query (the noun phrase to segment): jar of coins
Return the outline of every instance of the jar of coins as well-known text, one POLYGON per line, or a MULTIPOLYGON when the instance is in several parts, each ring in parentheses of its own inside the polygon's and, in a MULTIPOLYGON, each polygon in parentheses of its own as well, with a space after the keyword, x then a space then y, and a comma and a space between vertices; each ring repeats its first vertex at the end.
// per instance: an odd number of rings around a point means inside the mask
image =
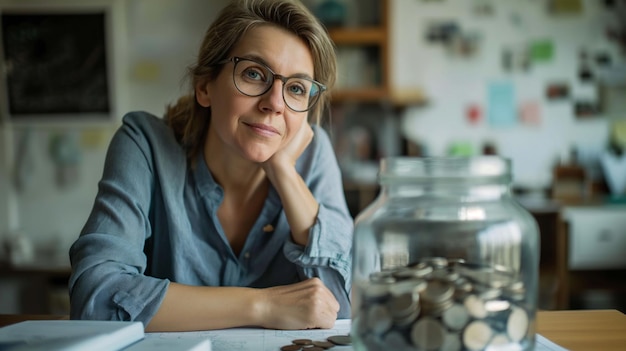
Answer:
POLYGON ((376 200, 356 217, 355 223, 353 265, 352 316, 351 335, 355 351, 389 350, 446 350, 533 350, 535 341, 535 316, 537 307, 539 250, 538 227, 533 217, 513 199, 511 192, 511 162, 496 155, 464 158, 417 158, 403 157, 383 159, 380 164, 379 179, 381 190, 376 200))

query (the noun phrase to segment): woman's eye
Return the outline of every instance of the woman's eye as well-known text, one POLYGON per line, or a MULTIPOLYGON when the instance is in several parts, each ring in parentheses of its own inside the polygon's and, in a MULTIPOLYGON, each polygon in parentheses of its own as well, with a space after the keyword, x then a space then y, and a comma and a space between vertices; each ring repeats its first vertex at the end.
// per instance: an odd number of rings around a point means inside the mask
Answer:
POLYGON ((293 95, 305 95, 307 91, 305 87, 303 85, 299 84, 292 84, 288 86, 288 92, 293 95))
POLYGON ((250 68, 244 71, 244 77, 252 80, 259 80, 263 81, 264 80, 264 76, 260 70, 250 68))

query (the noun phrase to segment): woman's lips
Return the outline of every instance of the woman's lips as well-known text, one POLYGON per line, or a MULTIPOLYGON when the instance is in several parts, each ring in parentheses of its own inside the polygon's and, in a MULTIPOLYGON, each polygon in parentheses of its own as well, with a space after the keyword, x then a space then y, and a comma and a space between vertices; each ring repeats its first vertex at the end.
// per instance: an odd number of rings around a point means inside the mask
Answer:
POLYGON ((257 133, 263 135, 270 136, 279 135, 279 134, 278 130, 271 126, 259 123, 245 123, 244 121, 244 124, 250 127, 257 133))

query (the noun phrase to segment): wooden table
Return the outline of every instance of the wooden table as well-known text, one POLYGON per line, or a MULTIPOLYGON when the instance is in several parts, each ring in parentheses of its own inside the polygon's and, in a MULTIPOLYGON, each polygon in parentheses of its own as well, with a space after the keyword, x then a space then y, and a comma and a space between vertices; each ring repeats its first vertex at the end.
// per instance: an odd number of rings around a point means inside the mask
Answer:
MULTIPOLYGON (((626 315, 616 310, 580 310, 578 311, 539 311, 537 319, 537 332, 553 342, 572 351, 626 351, 626 315)), ((0 327, 25 320, 40 319, 67 319, 67 316, 55 315, 0 315, 0 327)))
POLYGON ((577 310, 575 311, 543 311, 538 313, 537 322, 537 332, 557 344, 572 351, 626 351, 626 315, 616 310, 577 310))

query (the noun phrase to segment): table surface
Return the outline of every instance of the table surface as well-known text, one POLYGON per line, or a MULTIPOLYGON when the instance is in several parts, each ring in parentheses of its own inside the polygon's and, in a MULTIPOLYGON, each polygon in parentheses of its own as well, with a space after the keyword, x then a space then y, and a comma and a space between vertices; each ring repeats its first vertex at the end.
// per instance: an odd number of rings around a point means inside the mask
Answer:
MULTIPOLYGON (((569 311, 539 311, 537 318, 537 332, 553 342, 572 351, 626 351, 626 315, 616 310, 571 310, 569 311)), ((26 320, 43 319, 49 320, 60 319, 67 319, 67 316, 59 315, 0 315, 0 327, 26 320)))

